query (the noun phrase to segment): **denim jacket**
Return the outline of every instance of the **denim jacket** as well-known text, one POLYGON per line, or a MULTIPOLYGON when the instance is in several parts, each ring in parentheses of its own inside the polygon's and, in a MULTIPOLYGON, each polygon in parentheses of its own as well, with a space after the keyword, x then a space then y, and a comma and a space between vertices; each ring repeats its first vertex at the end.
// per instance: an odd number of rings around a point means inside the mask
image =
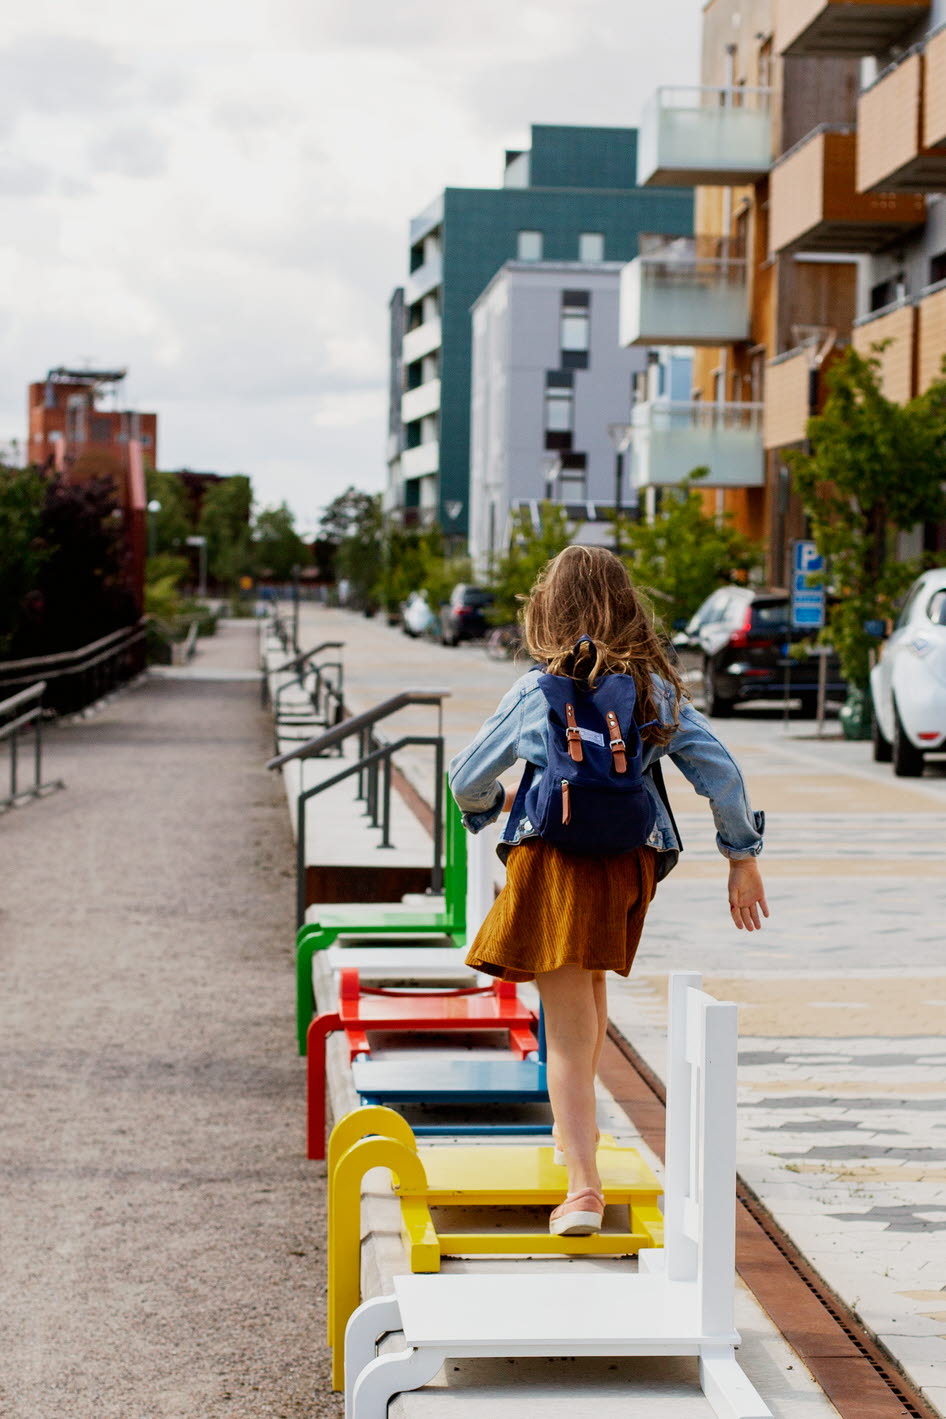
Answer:
MULTIPOLYGON (((647 844, 659 851, 658 878, 662 878, 676 865, 681 847, 666 808, 647 769, 661 756, 668 754, 700 795, 709 798, 717 830, 717 847, 726 858, 737 859, 758 855, 762 848, 765 814, 752 810, 742 772, 703 716, 687 702, 680 704, 679 727, 667 745, 644 744, 645 785, 656 805, 656 824, 647 844)), ((502 809, 506 791, 496 777, 520 758, 541 768, 548 763, 546 702, 536 673, 530 671, 512 686, 470 745, 454 757, 449 768, 449 784, 463 815, 464 826, 475 833, 497 819, 502 809)), ((654 676, 660 722, 673 723, 674 691, 664 680, 654 676)), ((516 827, 512 843, 499 844, 503 861, 514 844, 537 835, 526 817, 516 827)))

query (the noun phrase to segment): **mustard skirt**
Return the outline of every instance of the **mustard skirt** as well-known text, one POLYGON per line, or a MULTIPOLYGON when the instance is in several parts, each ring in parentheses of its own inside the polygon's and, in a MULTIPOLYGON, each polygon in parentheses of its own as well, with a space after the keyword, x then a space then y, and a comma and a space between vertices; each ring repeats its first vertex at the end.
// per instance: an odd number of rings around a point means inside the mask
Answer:
POLYGON ((506 882, 483 923, 466 957, 467 964, 489 975, 518 983, 568 964, 591 970, 613 970, 626 977, 632 967, 648 908, 656 889, 656 851, 648 847, 602 859, 565 853, 538 838, 529 838, 513 848, 508 857, 506 882))

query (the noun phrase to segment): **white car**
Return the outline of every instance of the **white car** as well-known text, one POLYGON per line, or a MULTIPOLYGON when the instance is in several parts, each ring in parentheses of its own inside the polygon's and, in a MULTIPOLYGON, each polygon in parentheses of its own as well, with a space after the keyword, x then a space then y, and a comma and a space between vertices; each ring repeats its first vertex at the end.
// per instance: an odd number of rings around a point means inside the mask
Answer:
POLYGON ((911 587, 897 622, 871 672, 874 759, 879 762, 893 762, 895 775, 904 776, 922 775, 924 754, 946 749, 946 567, 926 572, 911 587))

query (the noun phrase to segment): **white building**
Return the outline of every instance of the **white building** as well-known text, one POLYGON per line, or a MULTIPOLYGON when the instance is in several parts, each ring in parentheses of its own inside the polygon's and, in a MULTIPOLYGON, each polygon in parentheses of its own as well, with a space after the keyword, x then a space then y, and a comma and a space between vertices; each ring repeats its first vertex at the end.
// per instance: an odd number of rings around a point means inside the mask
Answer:
MULTIPOLYGON (((617 461, 623 463, 608 426, 629 424, 634 377, 646 368, 647 351, 618 346, 620 262, 507 262, 497 273, 473 305, 470 477, 470 552, 478 575, 506 548, 514 511, 528 504, 536 511, 545 497, 564 504, 579 528, 579 541, 609 543, 613 537, 611 517, 615 504, 617 461)), ((625 473, 620 488, 620 505, 628 510, 636 500, 625 473)))

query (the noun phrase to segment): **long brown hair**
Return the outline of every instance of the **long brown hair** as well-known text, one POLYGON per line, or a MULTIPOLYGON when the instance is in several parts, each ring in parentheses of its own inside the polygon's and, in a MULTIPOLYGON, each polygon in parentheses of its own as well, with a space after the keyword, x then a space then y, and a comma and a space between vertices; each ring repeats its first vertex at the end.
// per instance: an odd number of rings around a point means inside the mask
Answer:
POLYGON ((600 675, 619 671, 634 677, 640 724, 660 719, 652 673, 659 675, 674 691, 673 725, 654 724, 643 733, 645 739, 660 744, 668 742, 678 724, 679 704, 688 694, 659 637, 649 607, 632 584, 624 564, 610 551, 602 547, 571 545, 549 561, 537 577, 521 613, 526 645, 533 658, 546 664, 549 673, 573 675, 593 686, 600 675), (581 636, 588 636, 594 646, 585 641, 575 649, 581 636))

